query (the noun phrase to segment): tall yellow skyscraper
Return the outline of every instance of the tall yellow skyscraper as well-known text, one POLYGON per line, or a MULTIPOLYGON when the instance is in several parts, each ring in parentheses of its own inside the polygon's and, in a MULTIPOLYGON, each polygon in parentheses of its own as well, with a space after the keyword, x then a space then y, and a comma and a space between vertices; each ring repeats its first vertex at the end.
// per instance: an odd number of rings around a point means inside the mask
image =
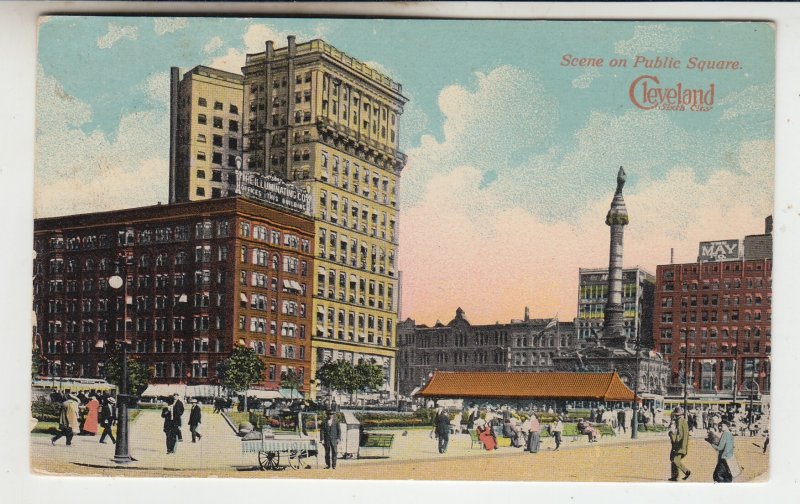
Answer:
POLYGON ((373 360, 384 368, 386 395, 392 395, 395 388, 396 339, 394 332, 398 311, 398 181, 407 157, 399 151, 399 118, 408 99, 402 94, 401 85, 321 40, 298 44, 291 35, 286 47, 276 49, 271 41, 265 42, 265 52, 247 55, 244 73, 244 162, 247 170, 276 176, 299 184, 311 194, 316 238, 316 268, 313 303, 312 370, 330 359, 373 360))
POLYGON ((289 36, 287 46, 276 49, 272 41, 265 42, 265 52, 247 55, 242 76, 201 66, 187 72, 180 82, 173 68, 173 158, 171 162, 171 202, 233 195, 236 191, 235 157, 241 156, 243 171, 280 178, 310 193, 312 204, 308 210, 315 221, 316 267, 313 285, 312 372, 327 360, 346 359, 356 364, 360 359, 373 360, 385 370, 384 396, 392 396, 395 389, 396 323, 398 319, 398 182, 407 157, 399 151, 399 118, 407 101, 398 83, 319 39, 296 45, 294 36, 289 36), (211 121, 219 122, 210 105, 222 102, 225 113, 238 98, 242 102, 239 111, 241 129, 233 116, 223 116, 224 131, 217 131, 211 121))

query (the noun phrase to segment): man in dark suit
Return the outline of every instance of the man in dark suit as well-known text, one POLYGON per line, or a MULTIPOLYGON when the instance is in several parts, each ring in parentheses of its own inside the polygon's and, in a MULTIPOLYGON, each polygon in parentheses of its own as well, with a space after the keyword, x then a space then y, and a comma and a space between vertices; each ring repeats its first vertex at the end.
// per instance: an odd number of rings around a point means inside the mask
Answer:
POLYGON ((166 436, 166 440, 167 454, 175 454, 177 432, 180 432, 175 423, 174 417, 175 397, 167 397, 166 404, 167 404, 162 410, 162 416, 164 419, 163 430, 166 436))
POLYGON ((440 454, 444 454, 446 452, 449 440, 450 422, 449 416, 443 408, 440 408, 434 422, 434 427, 436 436, 438 439, 438 450, 440 454))
POLYGON ((336 413, 332 411, 326 411, 326 419, 322 426, 320 433, 322 443, 325 450, 325 457, 326 469, 332 468, 336 469, 337 449, 338 442, 341 436, 340 424, 336 420, 336 413))
POLYGON ((188 424, 190 426, 190 430, 192 437, 192 442, 195 443, 197 439, 201 439, 202 437, 200 433, 197 430, 198 425, 201 423, 201 410, 199 405, 196 399, 192 399, 191 402, 192 406, 190 412, 188 424))
POLYGON ((101 443, 105 443, 104 439, 108 436, 113 444, 117 443, 112 432, 112 427, 116 420, 116 399, 110 396, 103 405, 99 415, 100 423, 103 429, 99 442, 101 443))
POLYGON ((182 415, 185 410, 183 402, 179 398, 179 394, 174 394, 173 417, 173 423, 177 438, 177 441, 182 442, 182 434, 181 430, 182 422, 182 415))

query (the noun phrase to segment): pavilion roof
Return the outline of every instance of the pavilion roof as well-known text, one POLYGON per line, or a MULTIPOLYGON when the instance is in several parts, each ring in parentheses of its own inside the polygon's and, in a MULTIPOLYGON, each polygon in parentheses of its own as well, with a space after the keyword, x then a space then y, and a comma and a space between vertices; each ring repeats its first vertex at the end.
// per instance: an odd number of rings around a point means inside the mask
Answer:
POLYGON ((438 398, 514 399, 561 399, 617 401, 632 401, 635 395, 622 381, 617 373, 533 372, 451 372, 435 371, 429 382, 416 394, 421 397, 438 398))

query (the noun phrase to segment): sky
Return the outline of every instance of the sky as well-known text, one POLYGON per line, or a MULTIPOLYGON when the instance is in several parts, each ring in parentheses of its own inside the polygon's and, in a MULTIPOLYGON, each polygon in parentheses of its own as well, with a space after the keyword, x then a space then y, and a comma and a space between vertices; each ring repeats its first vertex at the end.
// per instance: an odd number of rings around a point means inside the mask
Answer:
POLYGON ((319 37, 399 81, 409 101, 400 120, 400 148, 409 156, 400 183, 400 268, 403 272, 401 315, 426 324, 449 321, 460 306, 473 324, 521 318, 526 305, 534 317, 574 318, 579 268, 607 266, 609 231, 605 219, 621 165, 629 175, 624 194, 631 221, 625 230, 624 266, 638 265, 655 273, 655 265, 668 263, 673 248, 676 262, 695 261, 698 241, 737 238, 763 232, 764 218, 772 212, 774 164, 774 30, 765 23, 671 23, 520 21, 432 21, 408 20, 50 17, 40 21, 34 216, 39 217, 149 205, 168 200, 169 68, 178 65, 184 72, 199 63, 238 72, 247 53, 263 51, 266 39, 284 47, 287 35, 295 34, 299 42, 319 37), (658 77, 660 88, 707 89, 714 83, 714 105, 706 112, 638 109, 629 97, 631 83, 643 74, 658 77), (638 57, 680 60, 679 69, 633 67, 638 57), (738 69, 686 69, 691 59, 738 62, 738 69), (563 66, 564 56, 605 59, 601 67, 563 66), (610 59, 627 60, 627 67, 610 67, 610 59))

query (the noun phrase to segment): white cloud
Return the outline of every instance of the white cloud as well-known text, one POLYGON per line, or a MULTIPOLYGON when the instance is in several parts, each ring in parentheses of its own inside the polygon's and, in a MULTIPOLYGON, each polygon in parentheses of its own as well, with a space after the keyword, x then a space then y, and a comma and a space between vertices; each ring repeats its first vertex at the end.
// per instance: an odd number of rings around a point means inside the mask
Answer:
MULTIPOLYGON (((44 74, 40 66, 37 82, 37 118, 35 192, 35 216, 40 217, 115 209, 151 204, 167 200, 168 182, 168 144, 169 116, 161 110, 140 111, 123 116, 114 135, 107 135, 99 131, 84 132, 81 128, 91 120, 92 112, 89 105, 65 93, 59 82, 51 76, 44 74)), ((141 86, 148 88, 150 82, 141 86)))
POLYGON ((572 80, 572 88, 584 89, 588 88, 593 80, 600 75, 599 70, 595 67, 589 67, 584 73, 572 80))
POLYGON ((107 49, 112 47, 117 42, 123 39, 136 40, 138 36, 138 27, 134 26, 122 26, 112 23, 108 23, 108 32, 104 35, 97 38, 97 46, 101 49, 107 49))
POLYGON ((223 46, 223 41, 219 36, 215 36, 205 44, 203 48, 203 52, 207 54, 212 53, 223 46))
POLYGON ((155 102, 164 105, 168 105, 170 101, 170 72, 159 72, 150 75, 142 86, 148 97, 155 102))
POLYGON ((180 30, 186 28, 188 25, 188 18, 156 18, 154 21, 154 30, 157 35, 162 35, 180 30))
POLYGON ((775 97, 773 84, 760 84, 758 85, 751 85, 739 91, 735 91, 720 99, 716 104, 725 109, 720 120, 727 121, 742 116, 749 115, 755 113, 774 110, 775 97))
POLYGON ((443 127, 444 137, 441 142, 429 135, 421 136, 420 145, 408 151, 409 161, 403 175, 403 202, 407 207, 419 201, 428 179, 435 173, 446 173, 458 166, 467 165, 475 167, 484 174, 511 169, 517 164, 515 157, 526 156, 528 150, 543 149, 551 138, 554 126, 558 119, 558 110, 555 100, 545 92, 537 76, 510 66, 502 66, 486 74, 477 74, 477 86, 473 91, 458 85, 446 87, 439 95, 439 106, 445 118, 443 127))
POLYGON ((208 65, 210 67, 235 73, 240 74, 242 73, 242 67, 244 66, 246 57, 244 52, 232 48, 229 48, 225 54, 213 58, 208 65))
POLYGON ((687 37, 687 30, 681 27, 662 25, 642 25, 634 27, 634 34, 632 38, 627 40, 619 41, 615 43, 615 53, 631 57, 648 52, 674 52, 679 50, 683 42, 687 37))

